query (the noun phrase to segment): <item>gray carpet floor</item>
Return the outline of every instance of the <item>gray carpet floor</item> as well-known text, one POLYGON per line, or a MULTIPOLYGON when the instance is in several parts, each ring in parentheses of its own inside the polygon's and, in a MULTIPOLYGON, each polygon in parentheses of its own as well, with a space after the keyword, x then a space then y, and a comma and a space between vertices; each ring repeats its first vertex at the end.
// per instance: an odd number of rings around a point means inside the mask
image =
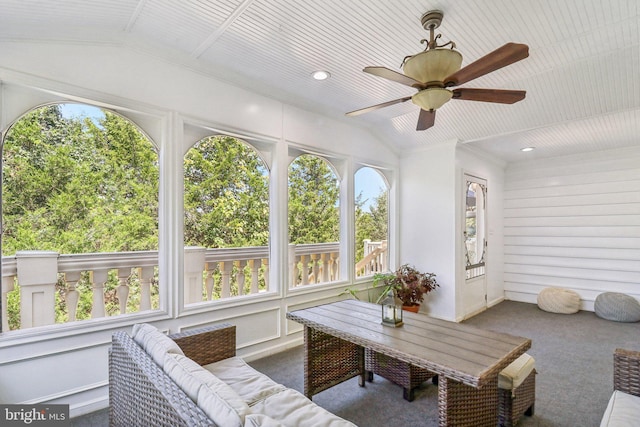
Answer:
MULTIPOLYGON (((517 425, 524 427, 580 427, 598 426, 612 390, 613 352, 617 347, 640 350, 640 323, 619 323, 601 319, 591 312, 581 312, 571 315, 553 314, 542 311, 534 304, 506 301, 464 322, 483 328, 532 338, 532 348, 527 352, 535 358, 537 368, 535 413, 533 417, 523 417, 517 425)), ((401 388, 376 375, 374 382, 360 388, 355 378, 313 396, 314 402, 330 411, 363 427, 392 426, 437 426, 437 386, 427 383, 420 387, 413 402, 403 401, 401 388)), ((252 362, 252 366, 284 385, 302 391, 303 387, 303 348, 296 348, 252 362)), ((72 420, 72 425, 80 427, 109 425, 105 410, 72 420)))

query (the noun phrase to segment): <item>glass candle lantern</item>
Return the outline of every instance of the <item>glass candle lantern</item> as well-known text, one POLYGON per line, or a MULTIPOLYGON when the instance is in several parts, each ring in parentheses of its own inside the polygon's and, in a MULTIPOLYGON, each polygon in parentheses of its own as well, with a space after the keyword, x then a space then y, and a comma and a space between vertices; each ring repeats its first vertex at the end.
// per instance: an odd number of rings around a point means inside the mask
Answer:
POLYGON ((398 327, 403 324, 402 311, 402 303, 399 299, 395 297, 393 291, 390 291, 385 298, 381 301, 382 313, 382 324, 387 326, 398 327))

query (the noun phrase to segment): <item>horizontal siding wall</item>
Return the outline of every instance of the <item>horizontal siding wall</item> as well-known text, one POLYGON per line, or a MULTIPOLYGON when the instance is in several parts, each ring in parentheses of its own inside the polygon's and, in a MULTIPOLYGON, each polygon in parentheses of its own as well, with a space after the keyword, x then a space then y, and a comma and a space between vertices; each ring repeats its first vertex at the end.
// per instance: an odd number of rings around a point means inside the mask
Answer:
POLYGON ((535 303, 539 292, 546 287, 560 287, 575 290, 581 297, 583 310, 592 310, 596 295, 608 291, 626 293, 640 300, 640 146, 625 149, 604 151, 582 155, 510 164, 505 174, 504 213, 504 269, 505 295, 507 299, 535 303))

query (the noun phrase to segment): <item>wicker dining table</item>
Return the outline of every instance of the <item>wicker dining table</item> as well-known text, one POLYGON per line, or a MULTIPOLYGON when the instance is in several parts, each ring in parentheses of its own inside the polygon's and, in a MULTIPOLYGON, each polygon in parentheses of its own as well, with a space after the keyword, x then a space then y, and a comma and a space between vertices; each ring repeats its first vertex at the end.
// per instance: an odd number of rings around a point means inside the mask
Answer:
POLYGON ((289 312, 286 318, 304 325, 304 394, 310 398, 317 393, 354 377, 359 377, 359 385, 365 386, 364 350, 368 349, 409 364, 426 369, 438 375, 438 404, 439 426, 496 426, 498 422, 498 373, 531 347, 531 339, 486 330, 468 325, 438 319, 419 313, 404 312, 404 326, 390 327, 381 324, 381 309, 379 305, 353 300, 345 300, 289 312))

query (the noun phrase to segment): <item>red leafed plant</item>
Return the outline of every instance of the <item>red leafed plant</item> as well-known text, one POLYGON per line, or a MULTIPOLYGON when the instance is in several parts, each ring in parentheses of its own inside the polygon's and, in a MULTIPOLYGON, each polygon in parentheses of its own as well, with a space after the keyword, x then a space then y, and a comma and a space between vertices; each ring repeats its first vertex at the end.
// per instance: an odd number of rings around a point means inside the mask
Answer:
POLYGON ((435 279, 436 275, 433 273, 423 273, 417 270, 415 267, 405 263, 394 272, 390 273, 382 273, 374 275, 374 284, 382 282, 386 286, 381 295, 383 299, 391 289, 394 291, 396 296, 402 301, 404 306, 413 306, 418 305, 424 301, 424 295, 436 289, 439 285, 435 279))

